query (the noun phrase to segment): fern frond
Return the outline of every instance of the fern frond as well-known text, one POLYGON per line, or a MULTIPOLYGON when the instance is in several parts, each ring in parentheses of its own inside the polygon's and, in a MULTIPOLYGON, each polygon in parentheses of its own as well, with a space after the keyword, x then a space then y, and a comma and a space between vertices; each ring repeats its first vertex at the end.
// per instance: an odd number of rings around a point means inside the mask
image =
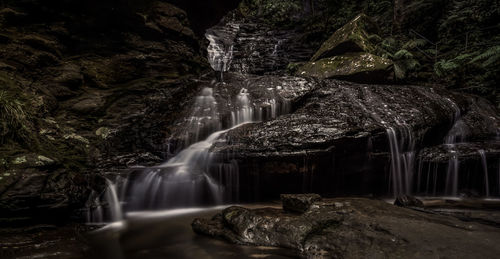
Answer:
POLYGON ((405 49, 413 49, 417 47, 421 48, 422 47, 426 45, 427 43, 428 42, 423 39, 412 39, 414 40, 410 40, 404 44, 402 48, 405 49))
POLYGON ((411 59, 413 58, 413 54, 412 53, 405 49, 401 49, 394 54, 394 58, 398 60, 403 59, 411 59))
POLYGON ((500 60, 500 45, 497 45, 490 48, 484 52, 473 58, 470 62, 470 63, 474 63, 479 61, 486 60, 482 65, 484 67, 491 65, 500 60))

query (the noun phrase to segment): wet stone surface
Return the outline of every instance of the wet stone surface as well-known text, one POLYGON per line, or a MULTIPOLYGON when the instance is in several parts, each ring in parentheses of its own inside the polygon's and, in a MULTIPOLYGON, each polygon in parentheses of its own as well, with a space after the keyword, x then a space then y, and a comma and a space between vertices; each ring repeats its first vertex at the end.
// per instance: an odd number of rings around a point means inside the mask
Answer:
POLYGON ((445 215, 401 208, 382 201, 360 198, 335 198, 316 202, 303 214, 292 213, 274 208, 249 209, 237 206, 229 207, 210 219, 202 218, 195 219, 192 224, 193 230, 197 233, 223 239, 231 243, 253 245, 267 245, 291 248, 299 251, 303 257, 334 258, 384 258, 391 257, 412 258, 448 256, 455 257, 495 257, 499 250, 495 243, 500 237, 498 228, 463 217, 460 221, 452 213, 445 215))

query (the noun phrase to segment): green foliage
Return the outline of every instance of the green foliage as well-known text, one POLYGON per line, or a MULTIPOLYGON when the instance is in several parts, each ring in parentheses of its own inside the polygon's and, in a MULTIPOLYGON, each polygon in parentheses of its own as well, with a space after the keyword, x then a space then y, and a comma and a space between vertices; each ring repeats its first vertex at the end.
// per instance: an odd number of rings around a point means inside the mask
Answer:
POLYGON ((388 37, 383 40, 378 46, 378 54, 383 57, 388 58, 392 60, 394 64, 395 77, 399 80, 403 80, 408 78, 412 72, 416 72, 420 67, 420 62, 417 56, 412 52, 415 48, 419 47, 423 47, 426 45, 426 41, 411 40, 404 42, 399 41, 394 38, 388 37))
POLYGON ((494 65, 498 66, 500 64, 498 64, 500 60, 500 45, 496 45, 488 49, 484 52, 478 55, 471 60, 471 63, 473 63, 481 61, 482 63, 481 65, 486 68, 487 67, 494 65))

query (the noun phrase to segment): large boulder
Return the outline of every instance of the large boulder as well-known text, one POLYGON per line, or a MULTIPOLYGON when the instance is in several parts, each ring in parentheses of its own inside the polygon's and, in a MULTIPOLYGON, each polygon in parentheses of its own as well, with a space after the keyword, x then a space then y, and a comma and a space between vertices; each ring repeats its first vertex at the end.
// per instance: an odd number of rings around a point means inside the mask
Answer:
POLYGON ((391 76, 393 64, 390 60, 372 54, 361 52, 349 53, 328 58, 324 58, 313 62, 309 62, 302 66, 297 70, 296 75, 300 76, 322 78, 331 78, 344 79, 352 81, 370 83, 388 81, 391 76))
POLYGON ((301 256, 309 258, 377 258, 394 257, 411 258, 451 256, 456 257, 495 257, 500 251, 495 241, 500 238, 498 228, 475 222, 465 222, 451 216, 443 216, 396 207, 383 201, 358 198, 343 199, 339 198, 314 202, 310 209, 302 214, 292 213, 275 208, 249 209, 237 206, 229 207, 210 219, 199 218, 193 221, 192 228, 197 233, 223 239, 232 243, 260 246, 278 246, 297 250, 301 256))
POLYGON ((317 194, 282 194, 281 196, 281 200, 283 205, 283 209, 286 211, 292 212, 303 213, 307 211, 313 204, 313 203, 321 200, 321 196, 317 194))
POLYGON ((367 83, 384 83, 389 81, 392 77, 393 64, 390 60, 375 55, 376 47, 370 40, 370 35, 376 34, 378 30, 376 25, 367 15, 361 14, 338 30, 329 38, 313 56, 310 61, 299 67, 294 73, 299 76, 308 76, 320 78, 330 78, 343 79, 356 82, 367 83))
POLYGON ((378 29, 376 25, 369 17, 364 14, 360 14, 355 18, 334 33, 328 40, 324 42, 320 49, 314 54, 310 61, 316 61, 325 58, 352 52, 360 52, 373 53, 375 50, 375 46, 369 41, 369 35, 378 33, 378 29))

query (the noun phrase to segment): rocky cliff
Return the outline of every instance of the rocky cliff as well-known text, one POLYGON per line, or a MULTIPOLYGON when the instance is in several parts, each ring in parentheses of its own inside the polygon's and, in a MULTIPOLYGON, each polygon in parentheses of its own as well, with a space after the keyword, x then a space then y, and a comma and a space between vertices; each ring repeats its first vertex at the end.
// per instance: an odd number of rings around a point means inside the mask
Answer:
POLYGON ((158 162, 163 160, 169 126, 181 116, 177 110, 188 102, 196 91, 195 85, 189 82, 190 77, 197 76, 209 67, 198 39, 192 30, 186 12, 168 3, 159 1, 124 1, 120 3, 109 1, 89 1, 74 3, 70 1, 3 1, 0 7, 0 178, 0 212, 2 219, 35 216, 39 220, 65 218, 77 208, 82 207, 92 189, 100 191, 104 183, 94 176, 104 173, 110 167, 126 167, 133 164, 158 162))

